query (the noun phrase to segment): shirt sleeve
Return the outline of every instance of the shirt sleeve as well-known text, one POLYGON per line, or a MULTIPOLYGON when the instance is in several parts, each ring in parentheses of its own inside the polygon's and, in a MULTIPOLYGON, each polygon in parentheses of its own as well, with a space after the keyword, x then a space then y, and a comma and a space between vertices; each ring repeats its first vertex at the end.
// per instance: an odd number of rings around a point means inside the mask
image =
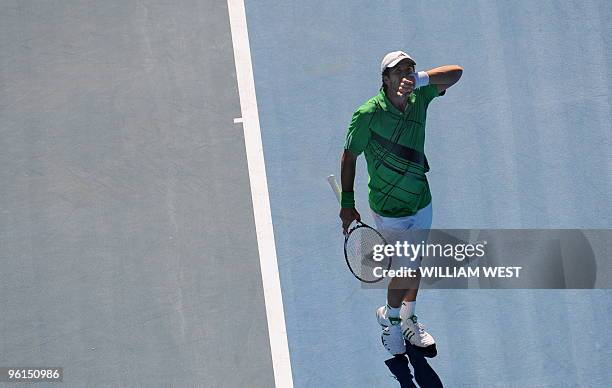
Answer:
POLYGON ((355 155, 359 155, 364 151, 368 144, 371 136, 370 123, 373 117, 373 113, 368 107, 362 106, 354 113, 349 127, 344 147, 345 150, 348 150, 355 155))
POLYGON ((445 91, 441 93, 439 93, 436 85, 430 84, 422 88, 419 88, 425 100, 425 104, 429 104, 433 99, 439 96, 445 95, 445 91))

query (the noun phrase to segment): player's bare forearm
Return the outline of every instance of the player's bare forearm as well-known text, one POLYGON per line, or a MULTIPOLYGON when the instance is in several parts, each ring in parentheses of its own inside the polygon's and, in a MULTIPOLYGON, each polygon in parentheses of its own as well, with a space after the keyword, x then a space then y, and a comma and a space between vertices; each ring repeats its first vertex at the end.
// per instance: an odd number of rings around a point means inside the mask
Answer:
MULTIPOLYGON (((344 199, 345 193, 353 193, 357 156, 348 150, 344 150, 341 160, 341 177, 342 195, 344 199)), ((356 220, 360 220, 360 213, 354 208, 354 201, 352 205, 341 204, 341 207, 339 216, 342 221, 342 225, 343 233, 346 234, 351 223, 356 220)))
POLYGON ((354 191, 354 184, 356 165, 357 156, 356 156, 348 150, 344 150, 341 160, 341 183, 342 191, 349 192, 354 191))
POLYGON ((429 78, 429 84, 437 85, 441 92, 444 90, 455 84, 461 77, 463 72, 463 68, 457 65, 444 65, 446 66, 437 67, 427 71, 429 78))

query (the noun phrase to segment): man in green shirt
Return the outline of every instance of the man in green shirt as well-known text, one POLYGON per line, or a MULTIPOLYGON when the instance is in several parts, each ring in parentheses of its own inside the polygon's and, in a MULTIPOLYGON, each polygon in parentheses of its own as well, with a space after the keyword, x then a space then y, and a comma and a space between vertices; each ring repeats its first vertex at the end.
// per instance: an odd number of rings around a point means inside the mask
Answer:
MULTIPOLYGON (((431 195, 425 173, 430 170, 424 152, 426 115, 429 104, 433 99, 444 94, 446 90, 460 79, 463 69, 455 64, 415 73, 415 61, 402 50, 386 54, 381 63, 382 85, 380 93, 361 105, 354 114, 349 127, 341 163, 341 177, 342 189, 340 217, 345 234, 352 222, 361 218, 355 207, 353 187, 354 183, 356 160, 361 153, 365 155, 369 177, 369 203, 378 229, 382 232, 399 232, 417 229, 430 229, 432 216, 431 195)), ((413 345, 423 348, 435 348, 435 341, 418 321, 414 313, 418 288, 418 279, 394 277, 390 281, 387 293, 387 304, 377 310, 378 320, 383 329, 382 336, 384 346, 393 355, 402 354, 406 351, 404 339, 413 345)), ((420 258, 415 264, 420 266, 420 258)))

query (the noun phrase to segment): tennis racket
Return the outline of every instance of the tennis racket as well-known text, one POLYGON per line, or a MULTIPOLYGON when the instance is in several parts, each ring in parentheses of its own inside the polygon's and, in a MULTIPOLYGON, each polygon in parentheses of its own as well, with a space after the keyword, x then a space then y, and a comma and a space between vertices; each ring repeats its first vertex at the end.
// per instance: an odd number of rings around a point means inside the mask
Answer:
MULTIPOLYGON (((383 279, 382 274, 382 270, 390 270, 392 258, 384 255, 382 260, 374 260, 374 250, 376 245, 387 245, 386 241, 382 235, 375 229, 361 221, 357 221, 355 226, 350 228, 344 239, 344 254, 347 266, 353 275, 362 282, 369 283, 375 283, 383 279)), ((326 177, 339 203, 341 195, 341 189, 334 175, 326 177)))

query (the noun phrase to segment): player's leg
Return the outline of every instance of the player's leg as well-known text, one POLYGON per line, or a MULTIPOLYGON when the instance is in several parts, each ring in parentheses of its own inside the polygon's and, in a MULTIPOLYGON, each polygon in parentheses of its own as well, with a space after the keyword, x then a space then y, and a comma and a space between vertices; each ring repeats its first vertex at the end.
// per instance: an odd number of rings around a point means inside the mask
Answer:
MULTIPOLYGON (((387 304, 377 309, 377 318, 383 329, 383 344, 392 355, 404 349, 397 338, 397 307, 400 306, 400 326, 403 337, 411 344, 420 348, 425 351, 427 355, 432 357, 436 355, 435 341, 418 320, 415 313, 420 277, 418 270, 420 266, 420 258, 416 260, 408 260, 405 256, 401 262, 402 266, 417 269, 415 277, 395 277, 390 280, 387 296, 387 304)), ((379 230, 384 233, 390 233, 395 236, 389 241, 400 241, 419 242, 427 238, 421 234, 404 233, 400 232, 399 236, 394 232, 401 231, 410 232, 417 231, 427 233, 431 227, 432 219, 432 205, 430 204, 413 216, 397 218, 388 218, 374 214, 375 221, 379 230)), ((399 261, 397 256, 393 261, 399 261)))
MULTIPOLYGON (((384 346, 392 355, 403 354, 405 351, 405 342, 402 332, 400 311, 401 313, 402 303, 406 296, 407 290, 414 288, 418 288, 418 284, 414 280, 407 277, 395 277, 390 280, 387 292, 387 303, 377 309, 377 319, 382 328, 382 342, 384 346)), ((381 232, 386 237, 389 244, 394 244, 400 241, 407 224, 400 219, 383 217, 374 214, 374 218, 377 226, 381 232)), ((409 266, 415 267, 414 262, 399 260, 404 258, 394 257, 393 261, 395 262, 394 269, 409 266)))
MULTIPOLYGON (((425 351, 427 356, 432 357, 436 355, 435 339, 425 330, 424 325, 417 320, 416 311, 416 301, 418 292, 420 277, 418 275, 414 278, 409 279, 403 278, 395 278, 391 280, 387 293, 388 306, 394 307, 398 300, 400 300, 400 326, 404 339, 414 346, 421 348, 425 351)), ((386 311, 380 307, 378 312, 380 325, 384 325, 384 315, 386 311)))
POLYGON ((393 355, 400 355, 405 353, 406 349, 404 339, 402 334, 400 313, 402 304, 404 290, 399 290, 388 290, 388 293, 387 304, 378 308, 377 313, 377 319, 382 328, 381 338, 383 345, 388 352, 393 355))
MULTIPOLYGON (((404 354, 406 350, 405 346, 405 342, 402 334, 400 313, 402 305, 406 292, 406 287, 400 278, 392 278, 389 284, 387 292, 387 304, 378 308, 376 313, 378 321, 382 328, 381 336, 383 345, 391 355, 404 354)), ((376 220, 379 228, 383 226, 380 220, 376 220)), ((392 240, 388 240, 390 244, 392 240)))
MULTIPOLYGON (((429 357, 434 357, 437 353, 434 338, 425 329, 424 325, 418 322, 416 312, 416 303, 420 279, 420 272, 415 281, 416 286, 412 287, 406 292, 401 312, 402 324, 402 331, 405 339, 411 344, 424 351, 425 355, 429 357)), ((432 224, 432 206, 430 202, 428 206, 422 209, 413 216, 410 230, 414 231, 418 231, 416 240, 417 242, 426 241, 432 224)), ((419 268, 421 258, 419 258, 419 268)))

